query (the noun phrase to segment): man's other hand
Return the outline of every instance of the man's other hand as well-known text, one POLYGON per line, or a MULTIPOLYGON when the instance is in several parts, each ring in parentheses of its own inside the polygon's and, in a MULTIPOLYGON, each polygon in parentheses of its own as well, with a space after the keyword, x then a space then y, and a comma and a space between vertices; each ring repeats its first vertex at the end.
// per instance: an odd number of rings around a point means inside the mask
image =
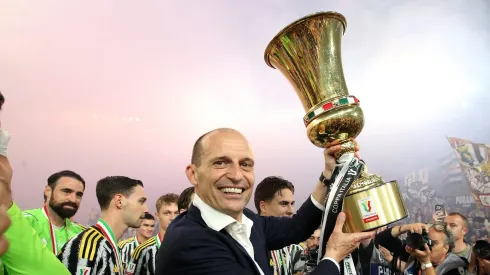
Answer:
POLYGON ((345 221, 345 214, 342 212, 340 212, 337 218, 336 224, 331 236, 328 241, 324 258, 331 258, 335 259, 338 263, 346 257, 350 253, 354 250, 358 248, 361 241, 367 239, 375 237, 375 232, 348 233, 344 233, 342 231, 345 221))

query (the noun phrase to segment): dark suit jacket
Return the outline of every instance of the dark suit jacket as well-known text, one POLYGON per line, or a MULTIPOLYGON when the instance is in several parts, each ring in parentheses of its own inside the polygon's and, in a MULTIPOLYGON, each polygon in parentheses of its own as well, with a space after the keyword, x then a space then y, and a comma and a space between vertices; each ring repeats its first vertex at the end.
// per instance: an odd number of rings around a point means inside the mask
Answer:
MULTIPOLYGON (((225 275, 245 275, 260 274, 254 262, 244 248, 227 233, 224 229, 218 232, 208 227, 202 218, 200 210, 192 205, 187 212, 182 213, 169 226, 157 256, 156 265, 156 275, 182 274, 191 275, 198 274, 225 275)), ((252 229, 250 239, 254 249, 254 258, 265 275, 272 275, 272 269, 268 256, 268 251, 282 248, 291 244, 299 243, 309 238, 314 231, 318 228, 322 217, 322 211, 317 208, 309 198, 306 201, 292 218, 263 217, 259 216, 248 209, 244 209, 244 214, 254 222, 252 229)), ((323 259, 312 274, 318 274, 339 275, 339 271, 334 262, 323 259)))

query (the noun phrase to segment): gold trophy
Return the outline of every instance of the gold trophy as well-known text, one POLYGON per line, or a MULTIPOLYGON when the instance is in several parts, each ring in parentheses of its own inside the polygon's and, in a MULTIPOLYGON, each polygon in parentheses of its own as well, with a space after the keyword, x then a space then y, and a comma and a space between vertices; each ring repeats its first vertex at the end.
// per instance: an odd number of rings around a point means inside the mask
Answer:
MULTIPOLYGON (((363 112, 356 97, 349 94, 344 77, 341 59, 341 40, 346 28, 346 20, 343 15, 333 12, 321 12, 304 17, 288 25, 275 36, 265 50, 265 62, 271 67, 277 69, 290 81, 301 101, 306 113, 303 119, 306 127, 309 140, 318 147, 325 148, 337 144, 341 144, 341 151, 335 156, 338 160, 344 153, 354 153, 355 145, 353 141, 360 133, 364 125, 364 119, 363 112)), ((345 232, 358 232, 372 230, 392 223, 407 217, 407 211, 396 181, 386 182, 378 175, 368 174, 365 165, 359 176, 352 184, 344 199, 343 210, 347 215, 345 232)))

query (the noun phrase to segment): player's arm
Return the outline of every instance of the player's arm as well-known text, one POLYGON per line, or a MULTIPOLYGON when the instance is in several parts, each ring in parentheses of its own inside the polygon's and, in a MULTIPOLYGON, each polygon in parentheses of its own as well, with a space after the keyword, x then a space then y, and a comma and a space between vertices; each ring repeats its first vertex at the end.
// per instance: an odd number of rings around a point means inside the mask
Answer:
POLYGON ((38 222, 37 217, 36 217, 32 214, 26 211, 22 211, 22 213, 26 219, 33 228, 35 228, 36 223, 38 222))
POLYGON ((47 247, 42 243, 37 234, 26 219, 16 204, 14 204, 8 209, 8 214, 11 220, 11 227, 5 232, 5 237, 9 240, 10 244, 8 251, 2 257, 2 261, 9 275, 34 275, 51 274, 70 275, 69 271, 65 267, 47 247))
POLYGON ((104 238, 102 234, 93 228, 89 228, 89 229, 76 236, 63 246, 62 250, 58 255, 58 259, 64 264, 71 274, 76 275, 82 274, 86 275, 107 274, 111 273, 100 273, 99 267, 106 266, 109 270, 108 263, 104 265, 103 261, 108 259, 107 255, 100 255, 107 252, 100 247, 104 238))

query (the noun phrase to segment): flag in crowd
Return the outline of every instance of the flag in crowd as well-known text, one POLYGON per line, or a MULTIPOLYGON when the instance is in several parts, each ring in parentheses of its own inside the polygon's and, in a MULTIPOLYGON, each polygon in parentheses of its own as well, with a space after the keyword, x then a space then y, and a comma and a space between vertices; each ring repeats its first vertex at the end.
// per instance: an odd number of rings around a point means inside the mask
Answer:
POLYGON ((452 137, 448 137, 448 140, 454 152, 458 158, 461 167, 468 181, 470 190, 475 200, 480 207, 490 207, 490 163, 488 159, 490 146, 485 144, 480 144, 467 140, 452 137))

